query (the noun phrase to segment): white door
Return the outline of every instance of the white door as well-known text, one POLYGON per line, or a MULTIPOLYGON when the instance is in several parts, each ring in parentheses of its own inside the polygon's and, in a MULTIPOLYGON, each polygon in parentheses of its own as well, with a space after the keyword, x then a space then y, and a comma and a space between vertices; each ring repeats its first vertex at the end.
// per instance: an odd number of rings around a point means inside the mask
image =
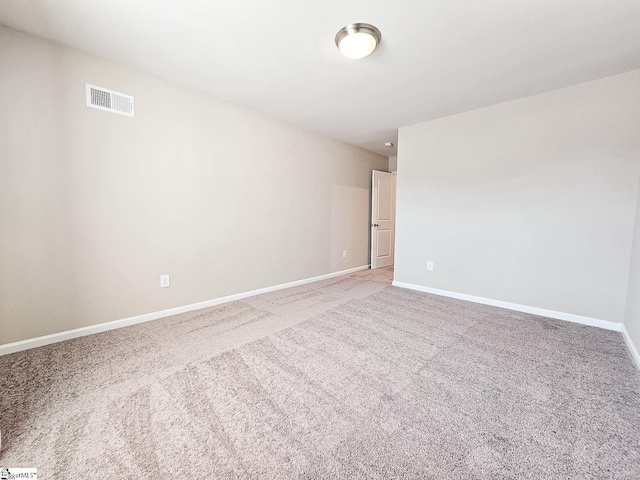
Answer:
POLYGON ((372 180, 372 202, 371 243, 371 269, 394 265, 395 216, 396 182, 396 175, 385 172, 377 171, 373 171, 372 180))

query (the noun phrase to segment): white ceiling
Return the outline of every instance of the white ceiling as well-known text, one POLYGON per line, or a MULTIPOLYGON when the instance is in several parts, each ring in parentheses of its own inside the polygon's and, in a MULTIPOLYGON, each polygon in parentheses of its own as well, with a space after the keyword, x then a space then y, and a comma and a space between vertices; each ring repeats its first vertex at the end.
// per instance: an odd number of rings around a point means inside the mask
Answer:
POLYGON ((396 141, 399 127, 640 68, 640 0, 306 0, 1 0, 0 23, 208 93, 296 125, 389 156, 396 151, 383 148, 384 141, 396 141), (356 22, 372 23, 381 30, 383 38, 378 50, 364 60, 349 60, 341 55, 334 44, 334 35, 344 25, 356 22))

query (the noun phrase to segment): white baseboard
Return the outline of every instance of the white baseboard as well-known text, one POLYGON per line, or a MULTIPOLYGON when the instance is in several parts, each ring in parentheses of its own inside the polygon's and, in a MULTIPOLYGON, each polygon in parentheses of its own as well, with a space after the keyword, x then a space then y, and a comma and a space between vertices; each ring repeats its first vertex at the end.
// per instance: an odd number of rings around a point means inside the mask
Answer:
POLYGON ((623 328, 623 324, 594 318, 550 310, 486 298, 449 291, 432 288, 403 282, 399 282, 394 280, 392 285, 399 287, 423 292, 441 296, 464 300, 476 303, 494 306, 511 310, 577 323, 621 332, 623 328))
POLYGON ((79 328, 7 344, 0 345, 0 356, 71 339, 125 327, 182 313, 218 305, 257 295, 306 284, 363 270, 369 269, 370 265, 363 266, 282 284, 227 296, 205 301, 122 319, 79 328))
POLYGON ((636 346, 633 342, 631 338, 624 325, 623 324, 622 331, 623 337, 632 356, 635 362, 639 370, 640 368, 640 354, 636 346))

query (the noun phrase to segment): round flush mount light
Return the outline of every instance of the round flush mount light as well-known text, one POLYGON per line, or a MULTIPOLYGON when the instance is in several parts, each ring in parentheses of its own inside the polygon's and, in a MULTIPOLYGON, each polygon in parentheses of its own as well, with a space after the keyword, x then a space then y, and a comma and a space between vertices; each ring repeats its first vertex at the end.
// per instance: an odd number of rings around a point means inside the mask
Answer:
POLYGON ((384 147, 389 148, 391 148, 395 145, 391 142, 386 142, 385 144, 384 142, 384 147))
POLYGON ((371 54, 380 42, 381 38, 381 32, 375 26, 364 23, 354 23, 344 27, 336 33, 335 41, 336 45, 345 56, 352 59, 358 59, 363 58, 371 54))

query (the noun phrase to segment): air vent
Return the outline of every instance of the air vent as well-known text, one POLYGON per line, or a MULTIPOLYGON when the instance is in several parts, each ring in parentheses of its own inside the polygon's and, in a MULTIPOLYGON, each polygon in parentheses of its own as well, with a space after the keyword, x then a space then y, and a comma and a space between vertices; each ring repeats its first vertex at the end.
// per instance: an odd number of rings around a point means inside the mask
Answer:
POLYGON ((132 117, 134 117, 134 98, 135 97, 86 83, 86 105, 90 107, 115 113, 132 117))

